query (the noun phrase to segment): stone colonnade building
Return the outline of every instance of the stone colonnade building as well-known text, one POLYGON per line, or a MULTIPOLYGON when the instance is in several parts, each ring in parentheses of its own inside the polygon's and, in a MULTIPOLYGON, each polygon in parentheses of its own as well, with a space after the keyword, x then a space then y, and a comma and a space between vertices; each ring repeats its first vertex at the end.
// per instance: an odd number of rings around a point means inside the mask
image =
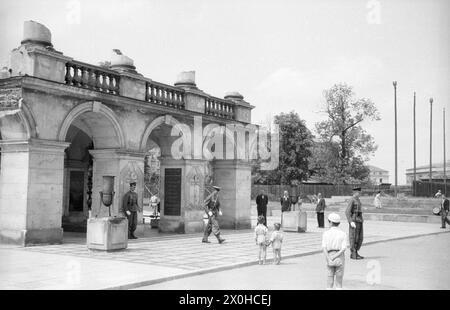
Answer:
MULTIPOLYGON (((183 72, 173 87, 144 77, 136 71, 133 60, 117 51, 107 66, 97 66, 77 61, 56 50, 51 43, 51 33, 44 25, 31 21, 24 23, 24 36, 20 46, 11 52, 9 65, 0 74, 0 135, 1 160, 0 181, 0 242, 24 245, 62 243, 64 224, 74 226, 85 223, 90 209, 93 216, 108 216, 108 209, 101 205, 99 192, 104 188, 103 176, 114 176, 114 199, 111 209, 112 215, 120 215, 121 199, 132 181, 136 182, 141 207, 144 188, 144 155, 151 144, 157 144, 161 151, 160 163, 161 173, 161 210, 160 231, 184 233, 202 231, 202 205, 206 181, 221 187, 221 203, 224 215, 220 220, 222 227, 234 229, 250 228, 250 167, 248 159, 235 159, 236 151, 224 146, 224 160, 205 158, 202 152, 205 141, 204 132, 218 126, 247 127, 245 143, 247 148, 252 106, 237 92, 229 93, 223 99, 212 96, 197 88, 194 72, 183 72), (174 149, 183 151, 183 157, 173 157, 174 149)), ((236 130, 232 135, 225 136, 235 144, 236 130)), ((138 220, 142 223, 142 212, 138 220)))

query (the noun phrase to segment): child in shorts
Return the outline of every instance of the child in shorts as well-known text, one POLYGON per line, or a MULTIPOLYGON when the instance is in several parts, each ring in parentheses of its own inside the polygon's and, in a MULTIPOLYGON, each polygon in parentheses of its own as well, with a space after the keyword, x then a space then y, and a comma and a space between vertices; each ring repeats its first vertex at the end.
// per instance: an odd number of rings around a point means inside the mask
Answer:
POLYGON ((265 264, 266 260, 266 246, 267 248, 266 236, 268 232, 267 228, 264 224, 264 216, 260 215, 259 217, 258 215, 258 224, 255 229, 255 241, 259 248, 258 260, 260 265, 265 264))

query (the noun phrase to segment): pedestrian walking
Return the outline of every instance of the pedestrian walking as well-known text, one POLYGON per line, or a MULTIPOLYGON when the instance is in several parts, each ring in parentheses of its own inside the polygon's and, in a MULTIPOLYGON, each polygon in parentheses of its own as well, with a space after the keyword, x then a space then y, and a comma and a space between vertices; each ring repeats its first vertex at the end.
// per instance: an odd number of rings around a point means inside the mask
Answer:
POLYGON ((449 211, 449 201, 446 197, 445 194, 442 194, 441 197, 441 208, 440 212, 441 216, 441 221, 442 223, 441 228, 445 229, 446 227, 446 223, 450 225, 450 221, 448 217, 449 211))
POLYGON ((124 196, 122 202, 122 210, 125 214, 128 220, 128 239, 138 239, 134 234, 137 227, 137 211, 142 212, 142 210, 138 204, 138 195, 135 191, 136 187, 136 182, 132 182, 128 185, 130 185, 130 189, 124 196))
POLYGON ((346 212, 346 217, 348 221, 349 225, 349 235, 351 254, 350 259, 361 259, 365 258, 357 253, 360 249, 363 241, 363 225, 362 206, 359 198, 362 188, 358 187, 353 189, 353 196, 350 200, 347 207, 346 212))
POLYGON ((264 224, 267 228, 267 211, 268 197, 264 192, 262 189, 259 195, 257 195, 256 200, 258 217, 261 216, 265 217, 264 218, 264 224))
POLYGON ((268 232, 268 228, 264 225, 264 217, 262 216, 258 216, 258 224, 255 228, 255 241, 259 248, 258 259, 260 265, 265 264, 266 262, 266 256, 267 240, 266 236, 268 232))
POLYGON ((322 247, 324 255, 326 259, 327 272, 327 289, 331 289, 335 286, 337 290, 342 288, 345 265, 345 251, 347 247, 347 234, 338 228, 340 221, 340 216, 335 213, 331 213, 328 217, 329 224, 331 225, 330 229, 323 233, 322 242, 322 247))
POLYGON ((220 209, 220 203, 218 197, 219 192, 221 188, 213 185, 214 191, 206 200, 205 198, 205 202, 204 209, 205 207, 205 212, 208 218, 208 220, 205 226, 203 239, 202 240, 203 243, 209 243, 208 238, 211 232, 215 235, 220 245, 226 240, 220 237, 220 229, 219 224, 216 217, 223 215, 220 209))
POLYGON ((374 203, 375 208, 380 209, 382 208, 381 195, 381 191, 378 191, 376 195, 375 194, 374 203))
POLYGON ((320 228, 324 228, 324 211, 326 207, 325 199, 323 198, 321 193, 318 193, 318 201, 316 206, 317 220, 319 229, 320 228))
POLYGON ((274 230, 272 233, 269 241, 272 246, 274 258, 273 264, 280 264, 281 260, 281 249, 283 238, 283 233, 280 231, 281 225, 280 223, 275 223, 274 226, 274 230))

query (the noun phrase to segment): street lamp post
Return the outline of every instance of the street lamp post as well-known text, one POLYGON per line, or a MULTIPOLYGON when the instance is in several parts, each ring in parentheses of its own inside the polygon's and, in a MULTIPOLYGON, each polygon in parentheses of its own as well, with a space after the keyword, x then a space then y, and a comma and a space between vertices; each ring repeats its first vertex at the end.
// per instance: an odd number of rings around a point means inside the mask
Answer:
POLYGON ((444 152, 443 157, 444 180, 444 193, 446 197, 447 195, 447 186, 446 165, 446 150, 445 129, 446 131, 445 122, 445 108, 443 108, 443 154, 444 152))
POLYGON ((413 131, 414 139, 413 143, 414 151, 413 149, 414 159, 414 173, 413 192, 414 197, 416 194, 416 151, 416 92, 414 92, 414 96, 413 113, 413 131))
POLYGON ((394 102, 395 122, 395 185, 394 187, 395 197, 397 197, 397 187, 398 183, 397 164, 398 163, 397 158, 397 81, 395 81, 393 82, 394 90, 394 102))
POLYGON ((429 175, 430 193, 430 198, 432 195, 432 112, 433 98, 430 98, 429 103, 430 101, 430 149, 429 168, 429 175))

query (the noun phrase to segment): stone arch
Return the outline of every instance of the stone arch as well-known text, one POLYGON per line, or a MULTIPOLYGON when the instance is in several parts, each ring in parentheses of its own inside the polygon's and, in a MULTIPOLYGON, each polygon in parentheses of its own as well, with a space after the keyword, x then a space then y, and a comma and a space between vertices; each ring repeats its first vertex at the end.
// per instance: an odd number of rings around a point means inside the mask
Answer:
POLYGON ((154 119, 146 128, 142 136, 140 145, 140 149, 141 151, 145 151, 146 145, 149 138, 153 130, 159 126, 163 124, 171 125, 172 126, 176 126, 176 125, 180 126, 181 124, 180 122, 170 115, 163 115, 165 116, 160 116, 154 119))
POLYGON ((1 111, 0 116, 1 117, 0 124, 0 130, 3 131, 3 139, 7 140, 10 139, 18 139, 27 140, 33 138, 37 138, 37 129, 35 120, 31 111, 28 106, 24 103, 23 98, 19 98, 17 105, 17 109, 5 110, 7 111, 1 111))
POLYGON ((119 148, 126 148, 126 141, 124 133, 116 115, 110 108, 100 102, 94 101, 90 101, 79 105, 72 109, 66 116, 59 130, 58 137, 58 141, 65 141, 69 128, 76 119, 83 114, 89 112, 99 113, 104 116, 109 120, 115 131, 118 140, 119 148))

